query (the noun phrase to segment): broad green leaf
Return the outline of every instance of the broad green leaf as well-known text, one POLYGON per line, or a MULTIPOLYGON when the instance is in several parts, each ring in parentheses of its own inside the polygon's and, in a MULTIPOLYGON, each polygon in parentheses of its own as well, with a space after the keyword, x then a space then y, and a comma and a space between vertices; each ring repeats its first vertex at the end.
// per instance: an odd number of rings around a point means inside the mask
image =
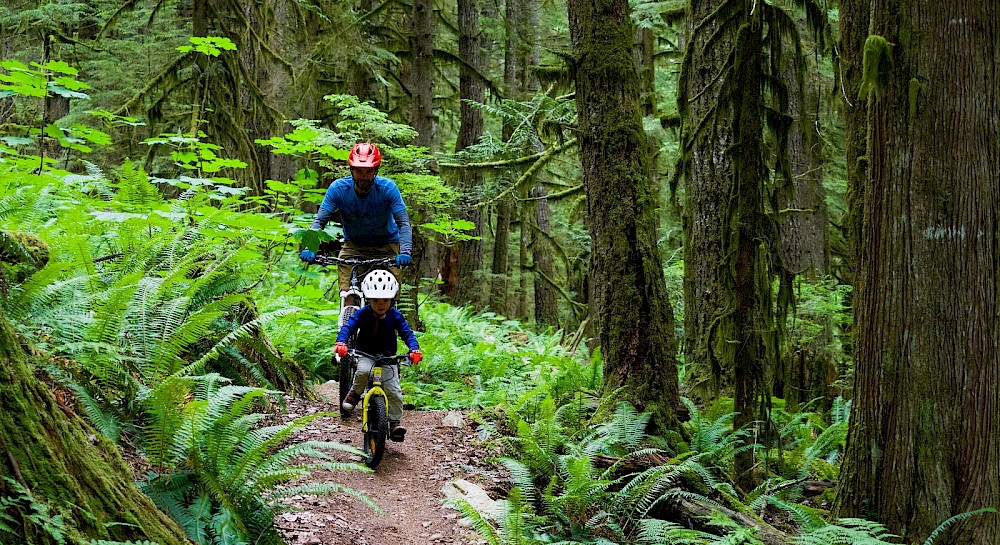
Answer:
POLYGON ((139 214, 119 212, 93 211, 88 212, 96 219, 100 221, 115 222, 123 222, 132 219, 146 219, 146 214, 139 214))
POLYGON ((63 76, 61 77, 53 78, 52 81, 65 88, 70 90, 77 91, 91 88, 88 84, 78 81, 71 77, 63 76))
POLYGON ((40 68, 54 72, 72 75, 77 75, 79 71, 63 61, 50 61, 42 65, 35 63, 31 63, 40 68))
POLYGON ((85 99, 90 99, 90 95, 67 89, 53 82, 49 82, 47 88, 51 93, 68 98, 85 99))
POLYGON ((34 143, 33 139, 27 137, 11 136, 0 137, 0 140, 10 146, 26 145, 30 145, 34 143))
POLYGON ((49 124, 44 127, 44 134, 52 138, 59 139, 65 138, 65 134, 63 129, 54 124, 49 124))
POLYGON ((305 229, 299 229, 293 233, 293 238, 299 242, 303 246, 311 250, 316 251, 321 243, 333 240, 331 236, 323 230, 305 229))
POLYGON ((296 186, 275 180, 267 180, 266 183, 267 187, 277 192, 284 193, 298 193, 298 189, 296 186))

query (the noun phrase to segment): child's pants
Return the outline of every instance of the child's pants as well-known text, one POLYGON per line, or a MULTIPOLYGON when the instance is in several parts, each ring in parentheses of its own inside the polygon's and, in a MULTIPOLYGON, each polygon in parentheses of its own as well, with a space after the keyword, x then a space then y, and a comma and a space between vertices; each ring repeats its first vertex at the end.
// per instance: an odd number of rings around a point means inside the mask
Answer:
MULTIPOLYGON (((399 365, 382 365, 382 387, 388 398, 388 406, 387 411, 389 421, 397 422, 401 420, 402 412, 402 392, 399 373, 399 365)), ((354 390, 359 394, 364 393, 374 362, 371 358, 359 357, 357 371, 354 381, 354 390)))

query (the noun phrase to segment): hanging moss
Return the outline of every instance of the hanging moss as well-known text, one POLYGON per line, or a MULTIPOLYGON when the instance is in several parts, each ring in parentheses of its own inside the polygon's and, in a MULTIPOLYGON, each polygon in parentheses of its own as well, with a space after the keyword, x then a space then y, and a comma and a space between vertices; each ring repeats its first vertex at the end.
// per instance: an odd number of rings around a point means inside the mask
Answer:
POLYGON ((862 63, 862 73, 858 99, 865 99, 870 93, 874 93, 876 100, 880 100, 883 96, 892 62, 892 45, 884 37, 877 35, 869 35, 865 42, 862 63))

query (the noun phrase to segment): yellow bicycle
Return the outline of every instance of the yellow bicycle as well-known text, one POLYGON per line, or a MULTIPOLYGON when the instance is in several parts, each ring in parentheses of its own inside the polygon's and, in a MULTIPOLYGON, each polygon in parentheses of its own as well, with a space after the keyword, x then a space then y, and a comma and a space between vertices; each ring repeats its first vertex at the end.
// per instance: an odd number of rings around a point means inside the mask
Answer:
POLYGON ((407 365, 407 354, 379 355, 370 355, 354 349, 349 351, 350 361, 354 363, 355 371, 359 357, 365 357, 373 360, 374 364, 370 372, 367 389, 362 395, 362 427, 364 451, 366 456, 365 465, 372 469, 376 468, 381 461, 385 452, 386 440, 389 436, 388 403, 388 397, 382 387, 383 366, 390 365, 407 365))

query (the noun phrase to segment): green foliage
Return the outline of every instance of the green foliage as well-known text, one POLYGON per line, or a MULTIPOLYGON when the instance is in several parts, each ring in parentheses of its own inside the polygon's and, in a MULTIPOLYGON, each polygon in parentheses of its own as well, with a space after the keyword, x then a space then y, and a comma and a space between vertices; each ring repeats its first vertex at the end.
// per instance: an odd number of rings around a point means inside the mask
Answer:
POLYGON ((466 232, 474 230, 476 226, 473 222, 462 220, 451 220, 449 221, 442 220, 432 223, 424 223, 420 226, 433 234, 430 238, 441 245, 448 246, 453 246, 459 242, 471 240, 480 240, 481 237, 466 234, 466 232))
POLYGON ((229 39, 224 37, 195 37, 188 38, 192 45, 186 46, 180 46, 176 48, 180 52, 185 53, 196 51, 203 54, 215 57, 219 56, 222 50, 233 51, 237 49, 235 44, 229 39))
POLYGON ((595 391, 600 384, 600 359, 584 361, 579 354, 569 354, 559 334, 535 333, 526 330, 517 322, 489 312, 475 314, 468 308, 459 308, 440 303, 426 302, 421 305, 421 317, 427 329, 420 337, 421 348, 431 356, 417 368, 418 376, 404 376, 403 386, 406 397, 419 407, 447 409, 465 407, 491 407, 501 403, 514 407, 537 406, 538 401, 550 396, 560 403, 575 396, 581 389, 595 391))
MULTIPOLYGON (((246 163, 237 159, 222 158, 217 152, 223 148, 218 145, 202 140, 208 136, 203 131, 198 131, 197 135, 171 134, 166 133, 143 141, 146 145, 166 145, 172 149, 170 154, 175 166, 183 170, 192 171, 197 175, 217 173, 226 168, 243 169, 247 167, 246 163)), ((171 184, 186 189, 191 186, 182 180, 171 184)), ((241 193, 249 188, 243 188, 237 192, 241 193)))
MULTIPOLYGON (((51 514, 48 505, 36 498, 23 486, 18 481, 6 476, 1 476, 5 484, 2 488, 9 489, 14 495, 0 496, 0 538, 9 535, 9 539, 22 540, 26 543, 50 542, 62 545, 67 542, 67 528, 61 514, 51 514)), ((2 542, 8 542, 5 537, 2 542)))
POLYGON ((361 102, 356 96, 341 94, 323 96, 323 99, 339 109, 339 115, 341 120, 336 123, 336 127, 341 131, 341 136, 349 141, 385 141, 393 143, 401 143, 410 141, 417 136, 417 132, 409 125, 397 123, 390 120, 387 114, 374 106, 369 102, 361 102))
POLYGON ((293 433, 322 414, 305 417, 283 425, 260 426, 268 415, 250 412, 276 393, 257 388, 230 385, 226 379, 215 374, 195 378, 166 379, 150 396, 150 421, 146 452, 158 472, 148 476, 142 487, 158 506, 177 520, 192 540, 198 543, 209 543, 217 540, 278 545, 282 542, 273 526, 274 516, 292 507, 278 500, 295 495, 319 495, 345 493, 360 499, 373 508, 375 504, 358 492, 335 483, 327 483, 284 486, 290 481, 306 476, 312 471, 365 470, 361 465, 335 462, 326 451, 341 450, 360 455, 357 449, 334 443, 307 441, 280 447, 293 433))
POLYGON ((940 537, 944 536, 948 529, 953 525, 961 521, 980 514, 987 514, 998 515, 998 510, 991 507, 989 508, 983 508, 965 512, 950 517, 938 525, 938 526, 924 541, 923 545, 933 545, 940 537))

